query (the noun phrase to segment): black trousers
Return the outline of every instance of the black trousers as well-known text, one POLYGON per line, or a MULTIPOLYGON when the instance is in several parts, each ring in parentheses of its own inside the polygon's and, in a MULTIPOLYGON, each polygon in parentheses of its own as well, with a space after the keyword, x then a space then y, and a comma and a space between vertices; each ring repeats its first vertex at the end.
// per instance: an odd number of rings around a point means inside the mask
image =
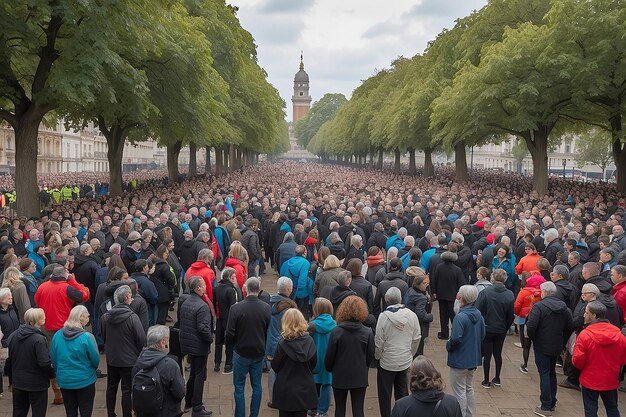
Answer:
POLYGON ((166 302, 162 303, 158 303, 157 306, 157 313, 156 324, 162 325, 166 325, 166 321, 169 308, 169 302, 166 302))
POLYGON ((60 388, 63 395, 64 405, 66 412, 66 417, 78 417, 80 410, 80 417, 91 417, 92 415, 95 395, 95 383, 81 389, 66 389, 60 388))
POLYGON ((482 342, 483 363, 484 381, 489 382, 489 380, 491 357, 493 356, 495 363, 495 378, 500 378, 502 366, 502 352, 507 333, 497 334, 491 333, 487 333, 482 342))
POLYGON ((204 383, 207 377, 207 355, 200 356, 188 355, 188 360, 190 364, 190 374, 186 384, 185 408, 190 407, 197 409, 201 408, 203 404, 202 400, 203 396, 204 383))
POLYGON ((47 409, 48 395, 48 390, 40 391, 24 391, 14 387, 12 391, 13 403, 13 417, 27 417, 30 408, 32 411, 32 417, 45 417, 47 409))
POLYGON ((107 379, 106 400, 107 412, 109 417, 116 417, 115 409, 118 386, 121 381, 122 402, 121 400, 123 417, 132 417, 132 405, 131 401, 132 381, 131 377, 132 367, 118 367, 107 365, 107 379))
POLYGON ((446 337, 449 337, 449 330, 448 323, 452 322, 455 316, 454 309, 454 301, 443 300, 439 300, 440 326, 441 324, 441 334, 446 337))
POLYGON ((364 410, 364 401, 367 387, 350 389, 341 389, 332 387, 335 400, 335 417, 345 417, 346 413, 346 407, 348 394, 349 392, 351 398, 352 414, 353 417, 365 417, 364 410))
MULTIPOLYGON (((215 366, 220 365, 222 361, 222 348, 225 343, 225 334, 227 321, 218 319, 216 323, 215 340, 216 345, 215 350, 215 366)), ((226 344, 226 352, 225 365, 232 367, 233 365, 233 346, 226 344)))
POLYGON ((399 371, 389 371, 384 369, 379 366, 377 369, 377 378, 378 396, 380 413, 381 417, 389 417, 391 413, 391 400, 392 388, 396 401, 408 395, 408 389, 407 370, 399 371))
POLYGON ((306 417, 307 415, 307 411, 287 411, 279 410, 279 417, 306 417))

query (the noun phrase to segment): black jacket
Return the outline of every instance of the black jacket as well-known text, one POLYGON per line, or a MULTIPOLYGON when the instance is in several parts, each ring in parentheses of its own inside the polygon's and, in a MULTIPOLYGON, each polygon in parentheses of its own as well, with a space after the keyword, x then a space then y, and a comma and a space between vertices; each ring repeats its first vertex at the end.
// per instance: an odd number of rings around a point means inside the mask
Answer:
POLYGON ((41 329, 28 325, 22 325, 16 331, 12 333, 8 340, 8 345, 10 354, 13 377, 12 385, 16 388, 25 391, 42 391, 47 390, 50 386, 50 379, 54 377, 54 372, 49 354, 49 347, 47 339, 41 329))
MULTIPOLYGON (((436 267, 442 263, 443 263, 443 259, 441 258, 442 254, 446 252, 446 249, 442 247, 437 247, 435 250, 434 254, 430 257, 429 262, 429 266, 428 271, 425 272, 429 273, 432 277, 433 272, 435 271, 436 267)), ((457 258, 454 262, 458 262, 458 255, 457 258)))
POLYGON ((461 409, 458 401, 454 396, 432 389, 427 390, 420 390, 414 391, 409 395, 396 401, 390 417, 434 416, 436 417, 442 416, 449 417, 462 417, 461 409), (438 402, 440 404, 436 416, 433 413, 438 402))
POLYGON ((316 347, 311 337, 308 333, 303 336, 289 341, 283 339, 278 344, 271 363, 272 368, 276 373, 276 378, 273 387, 272 402, 275 407, 283 411, 306 411, 317 408, 318 398, 313 373, 317 360, 316 347))
POLYGON ((588 279, 588 280, 583 282, 583 284, 588 283, 592 283, 597 286, 601 293, 606 294, 610 294, 613 287, 612 283, 610 279, 602 276, 598 275, 588 279))
POLYGON ((135 271, 134 265, 135 261, 139 259, 145 259, 146 257, 143 251, 139 252, 135 252, 130 246, 126 246, 122 251, 120 256, 125 266, 127 271, 135 271))
POLYGON ((157 290, 158 298, 158 303, 165 303, 174 299, 174 289, 176 282, 174 275, 168 263, 162 259, 156 259, 154 264, 155 268, 154 273, 149 277, 154 284, 157 290))
POLYGON ((445 252, 441 257, 443 263, 438 265, 431 276, 430 283, 431 292, 438 299, 446 301, 454 301, 460 287, 466 284, 465 277, 461 269, 453 263, 458 259, 457 254, 450 252, 445 252))
POLYGON ((354 276, 349 287, 351 289, 361 298, 365 301, 368 307, 368 312, 372 315, 374 308, 374 301, 373 288, 372 284, 363 277, 359 276, 354 276))
POLYGON ((368 375, 369 367, 374 358, 375 349, 374 338, 372 330, 357 321, 348 320, 340 323, 332 330, 328 344, 325 360, 326 370, 333 373, 332 387, 342 389, 362 388, 368 386, 368 375))
POLYGON ((373 314, 377 317, 387 308, 387 304, 385 301, 384 297, 386 293, 391 287, 395 287, 399 288, 403 299, 408 290, 408 285, 405 280, 403 272, 397 271, 387 273, 383 280, 378 285, 375 298, 373 304, 373 314))
POLYGON ((214 321, 209 306, 198 294, 193 291, 180 307, 179 321, 180 331, 180 342, 182 353, 197 356, 208 355, 213 338, 214 321))
POLYGON ((558 239, 555 239, 546 246, 545 253, 544 257, 550 262, 550 265, 554 265, 559 258, 559 254, 565 250, 558 239))
POLYGON ((9 305, 6 311, 0 308, 0 329, 3 333, 3 337, 1 341, 1 347, 7 347, 7 341, 10 335, 19 328, 20 324, 18 315, 16 310, 13 305, 9 305))
POLYGON ((557 288, 557 292, 556 296, 564 302, 567 306, 570 311, 573 312, 580 296, 580 295, 577 289, 569 280, 565 279, 562 279, 554 282, 557 288))
MULTIPOLYGON (((132 370, 132 378, 142 369, 147 369, 155 366, 159 374, 162 390, 164 395, 163 402, 163 407, 161 413, 150 417, 179 417, 183 414, 181 410, 181 401, 185 395, 185 382, 182 376, 181 371, 176 361, 163 352, 153 348, 146 348, 140 354, 132 370)), ((144 417, 140 412, 137 417, 144 417)))
POLYGON ((213 298, 217 316, 217 320, 224 323, 224 327, 227 322, 231 306, 243 299, 242 293, 238 286, 234 286, 228 279, 221 279, 213 289, 213 298))
POLYGON ((404 299, 404 304, 417 315, 419 322, 423 339, 429 336, 429 325, 433 320, 433 315, 427 312, 428 298, 425 294, 410 287, 404 299))
POLYGON ((225 337, 225 343, 233 346, 235 351, 241 356, 248 358, 257 358, 263 356, 265 352, 265 347, 267 330, 271 319, 271 309, 270 305, 262 301, 256 295, 248 295, 242 302, 238 303, 231 307, 225 337))
POLYGON ((480 311, 484 319, 486 333, 493 334, 502 334, 507 332, 514 320, 514 306, 515 298, 512 291, 508 290, 503 284, 495 283, 491 286, 489 286, 479 293, 478 297, 475 303, 475 307, 480 311))
POLYGON ((468 246, 463 246, 458 250, 457 255, 458 259, 454 264, 458 266, 462 270, 465 277, 466 282, 470 282, 471 266, 473 260, 471 250, 468 246))
POLYGON ((338 308, 342 301, 347 297, 353 295, 358 295, 349 287, 345 287, 338 284, 333 286, 326 286, 320 294, 320 296, 329 300, 333 306, 333 316, 335 315, 338 308))
POLYGON ((572 314, 567 307, 566 304, 555 296, 549 296, 535 303, 531 309, 526 321, 526 326, 529 338, 532 340, 535 350, 546 355, 553 356, 558 356, 562 351, 564 345, 573 330, 573 323, 572 314))
POLYGON ((259 241, 258 234, 250 228, 247 228, 243 235, 241 239, 241 243, 243 247, 247 250, 250 262, 260 260, 262 256, 260 243, 259 241))
POLYGON ((129 305, 123 304, 116 304, 111 310, 102 316, 101 327, 101 333, 105 343, 105 350, 107 365, 118 367, 133 367, 139 355, 145 344, 146 336, 141 322, 139 318, 131 309, 129 305))
POLYGON ((182 268, 186 271, 191 265, 191 264, 197 260, 197 257, 193 248, 196 241, 194 240, 185 240, 180 247, 176 247, 175 251, 179 258, 182 268))
POLYGON ((385 264, 384 263, 370 267, 368 266, 365 278, 373 285, 378 285, 378 283, 376 283, 376 278, 378 271, 385 268, 385 264))
POLYGON ((372 232, 372 233, 367 241, 367 245, 366 246, 369 250, 372 246, 376 246, 379 248, 384 250, 388 237, 383 233, 378 231, 377 231, 372 232))
POLYGON ((86 286, 90 291, 91 296, 90 297, 93 303, 96 293, 95 280, 96 272, 99 268, 98 263, 93 257, 77 254, 75 257, 73 272, 77 282, 86 286))

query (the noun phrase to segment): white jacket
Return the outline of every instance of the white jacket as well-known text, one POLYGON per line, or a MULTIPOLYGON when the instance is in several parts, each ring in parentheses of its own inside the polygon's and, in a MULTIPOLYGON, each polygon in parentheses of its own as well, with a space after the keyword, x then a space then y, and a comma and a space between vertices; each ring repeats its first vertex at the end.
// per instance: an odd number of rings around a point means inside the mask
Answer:
POLYGON ((390 306, 383 312, 379 316, 376 328, 375 343, 375 357, 380 361, 380 365, 383 369, 396 372, 408 369, 419 344, 421 337, 421 331, 418 319, 415 313, 401 304, 390 306))

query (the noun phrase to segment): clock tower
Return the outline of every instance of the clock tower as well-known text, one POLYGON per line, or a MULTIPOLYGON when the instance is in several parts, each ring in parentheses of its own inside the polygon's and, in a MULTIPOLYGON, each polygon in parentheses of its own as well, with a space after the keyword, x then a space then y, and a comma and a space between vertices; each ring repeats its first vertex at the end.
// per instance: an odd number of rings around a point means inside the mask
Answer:
POLYGON ((295 75, 294 80, 294 93, 292 97, 293 111, 293 117, 292 121, 294 124, 300 119, 306 116, 310 108, 312 99, 309 93, 309 77, 304 69, 303 56, 301 53, 301 60, 299 70, 295 75))

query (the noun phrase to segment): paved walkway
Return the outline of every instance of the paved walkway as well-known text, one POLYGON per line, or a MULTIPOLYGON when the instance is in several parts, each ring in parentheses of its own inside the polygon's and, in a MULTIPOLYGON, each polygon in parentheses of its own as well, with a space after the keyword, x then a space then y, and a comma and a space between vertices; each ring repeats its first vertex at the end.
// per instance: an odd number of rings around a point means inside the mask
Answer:
MULTIPOLYGON (((476 394, 476 416, 503 416, 519 417, 534 416, 533 410, 539 403, 539 381, 532 353, 529 363, 529 374, 525 375, 518 371, 522 351, 512 344, 519 339, 515 336, 509 336, 506 341, 503 356, 502 386, 484 390, 480 385, 482 378, 482 368, 477 369, 474 383, 476 394)), ((213 411, 215 417, 233 417, 233 398, 232 375, 227 376, 213 372, 213 356, 210 355, 208 369, 209 374, 205 389, 204 400, 207 408, 213 411)), ((425 354, 433 360, 447 383, 449 377, 446 362, 446 354, 444 341, 438 340, 436 336, 439 326, 436 302, 434 309, 435 321, 431 327, 431 333, 436 338, 429 338, 425 347, 425 354)), ((558 401, 555 417, 580 417, 584 415, 580 392, 559 388, 558 393, 558 401)), ((376 385, 376 370, 370 369, 370 383, 366 397, 366 416, 371 417, 379 416, 376 385)), ((105 399, 106 378, 97 381, 97 390, 93 417, 106 416, 105 399)), ((11 393, 5 391, 4 398, 0 400, 0 417, 11 417, 11 393)), ((275 293, 276 274, 270 273, 263 277, 263 289, 271 293, 275 293)), ((266 406, 267 398, 264 394, 260 417, 278 417, 278 411, 270 409, 266 406)), ((49 405, 48 417, 60 417, 65 416, 64 406, 49 405)), ((620 393, 619 405, 623 413, 626 409, 626 394, 620 393)), ((105 358, 102 357, 100 369, 106 370, 105 358)), ((563 377, 561 368, 557 368, 557 376, 559 380, 563 377)), ((607 416, 601 404, 599 416, 607 416)), ((267 385, 265 373, 263 379, 263 388, 267 385)), ((118 415, 121 415, 118 394, 118 415)), ((249 383, 246 388, 248 397, 250 394, 249 383)), ((332 416, 334 410, 332 406, 328 414, 332 416)), ((3 385, 7 386, 6 376, 3 385)))

